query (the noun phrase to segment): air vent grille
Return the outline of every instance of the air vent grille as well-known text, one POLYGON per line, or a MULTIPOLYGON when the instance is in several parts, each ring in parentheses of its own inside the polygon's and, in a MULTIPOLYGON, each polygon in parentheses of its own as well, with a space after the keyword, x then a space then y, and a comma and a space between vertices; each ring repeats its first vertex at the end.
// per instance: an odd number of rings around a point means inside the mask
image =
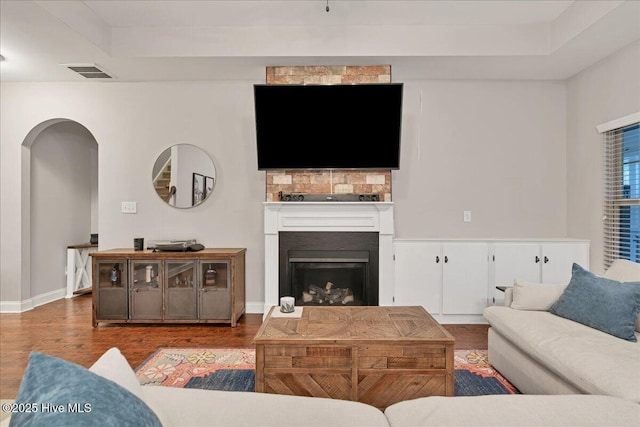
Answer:
POLYGON ((69 66, 68 68, 76 72, 81 73, 83 72, 88 73, 99 73, 103 71, 94 66, 69 66))
POLYGON ((111 79, 112 77, 103 70, 99 68, 94 64, 62 64, 62 65, 84 77, 88 79, 111 79))
POLYGON ((103 72, 80 72, 82 73, 78 73, 86 78, 94 79, 92 78, 106 78, 108 79, 112 77, 103 72))

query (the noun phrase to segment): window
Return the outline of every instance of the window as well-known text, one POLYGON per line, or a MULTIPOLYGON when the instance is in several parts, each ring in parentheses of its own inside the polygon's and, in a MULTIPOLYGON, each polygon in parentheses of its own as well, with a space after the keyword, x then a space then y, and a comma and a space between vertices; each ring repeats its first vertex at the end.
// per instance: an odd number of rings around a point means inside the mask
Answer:
POLYGON ((640 263, 640 125, 636 123, 630 125, 606 131, 605 135, 604 170, 605 174, 604 181, 604 257, 605 267, 608 268, 615 259, 621 258, 640 263))

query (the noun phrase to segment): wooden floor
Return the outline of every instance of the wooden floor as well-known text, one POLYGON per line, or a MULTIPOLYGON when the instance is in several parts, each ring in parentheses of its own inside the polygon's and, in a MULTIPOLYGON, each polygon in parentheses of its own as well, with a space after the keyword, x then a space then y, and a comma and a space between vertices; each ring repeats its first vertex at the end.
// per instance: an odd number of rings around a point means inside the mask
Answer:
MULTIPOLYGON (((109 348, 118 347, 134 369, 138 366, 159 347, 216 347, 239 348, 253 347, 252 341, 262 322, 262 314, 247 314, 241 318, 237 327, 232 329, 229 325, 210 324, 204 325, 101 325, 97 328, 91 327, 91 294, 68 299, 62 299, 20 314, 0 314, 0 399, 14 399, 31 351, 38 351, 89 367, 109 348)), ((455 348, 487 348, 487 325, 444 325, 456 339, 455 348)))

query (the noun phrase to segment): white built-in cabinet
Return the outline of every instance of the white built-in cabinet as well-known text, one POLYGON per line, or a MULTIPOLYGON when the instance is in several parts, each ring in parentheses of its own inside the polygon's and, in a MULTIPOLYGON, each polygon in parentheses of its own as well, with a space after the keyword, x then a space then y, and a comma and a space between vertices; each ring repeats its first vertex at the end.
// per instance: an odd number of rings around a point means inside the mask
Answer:
POLYGON ((395 282, 394 305, 402 306, 421 305, 430 313, 441 313, 442 307, 442 244, 437 242, 417 241, 404 241, 400 243, 394 242, 394 273, 395 282))
POLYGON ((589 241, 571 239, 525 240, 394 239, 394 305, 421 305, 438 320, 453 323, 483 321, 482 312, 489 305, 502 303, 505 294, 497 290, 495 286, 512 286, 515 279, 519 278, 536 283, 568 283, 571 276, 571 267, 574 262, 589 269, 589 241))
POLYGON ((442 305, 442 314, 446 315, 475 314, 481 313, 486 308, 489 265, 487 261, 488 244, 481 242, 463 242, 457 243, 448 242, 442 244, 443 258, 443 269, 442 288, 443 292, 442 305))
POLYGON ((493 252, 492 257, 493 267, 493 282, 495 286, 491 289, 491 303, 502 303, 505 294, 494 287, 496 286, 512 286, 515 277, 534 283, 557 284, 568 284, 571 277, 571 270, 574 262, 587 269, 589 268, 589 241, 555 241, 551 242, 493 242, 493 252))

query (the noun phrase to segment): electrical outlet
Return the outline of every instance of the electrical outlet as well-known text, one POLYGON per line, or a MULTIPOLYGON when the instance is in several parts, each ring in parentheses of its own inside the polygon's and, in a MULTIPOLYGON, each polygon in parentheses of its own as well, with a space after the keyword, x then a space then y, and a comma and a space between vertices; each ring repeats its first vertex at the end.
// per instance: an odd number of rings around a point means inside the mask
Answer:
POLYGON ((471 222, 471 211, 469 210, 465 210, 463 216, 464 222, 471 222))
POLYGON ((121 213, 132 214, 136 214, 137 212, 137 202, 122 202, 121 209, 121 213))

